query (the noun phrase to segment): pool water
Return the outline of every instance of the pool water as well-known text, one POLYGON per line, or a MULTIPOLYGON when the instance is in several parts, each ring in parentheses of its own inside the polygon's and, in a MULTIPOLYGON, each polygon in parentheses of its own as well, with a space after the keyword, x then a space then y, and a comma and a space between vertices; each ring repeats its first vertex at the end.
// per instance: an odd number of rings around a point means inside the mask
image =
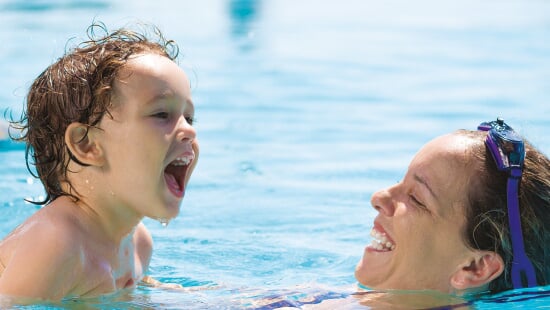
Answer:
MULTIPOLYGON (((433 137, 460 128, 474 129, 479 122, 502 117, 544 152, 550 154, 550 2, 544 0, 382 1, 245 0, 157 1, 136 0, 34 1, 0 0, 0 108, 19 115, 29 84, 43 69, 61 55, 70 37, 77 43, 93 20, 103 21, 111 29, 138 20, 158 25, 167 37, 177 40, 181 50, 180 64, 191 78, 201 150, 200 162, 192 178, 179 216, 166 227, 152 220, 144 220, 156 242, 150 272, 157 280, 185 285, 186 291, 139 287, 136 291, 90 300, 80 300, 45 306, 54 308, 155 309, 213 309, 259 307, 272 298, 281 302, 273 305, 306 307, 306 300, 343 299, 338 308, 368 308, 345 296, 357 285, 352 274, 367 242, 375 213, 369 202, 370 194, 399 180, 416 150, 433 137)), ((43 195, 41 184, 29 176, 25 166, 23 147, 5 139, 5 123, 0 125, 0 210, 2 217, 0 232, 2 237, 38 208, 23 201, 43 195)), ((550 286, 527 291, 513 291, 472 303, 478 309, 522 308, 529 309, 550 305, 550 286)))

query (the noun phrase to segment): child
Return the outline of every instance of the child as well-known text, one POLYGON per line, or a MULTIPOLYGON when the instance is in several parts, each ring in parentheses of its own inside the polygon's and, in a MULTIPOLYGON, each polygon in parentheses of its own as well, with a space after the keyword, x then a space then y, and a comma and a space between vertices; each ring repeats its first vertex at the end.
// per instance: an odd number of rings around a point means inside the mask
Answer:
POLYGON ((38 300, 58 300, 68 297, 89 297, 135 287, 147 271, 152 251, 151 235, 141 221, 145 216, 164 222, 177 216, 187 183, 198 159, 198 144, 193 124, 194 110, 188 78, 174 61, 178 50, 174 42, 165 40, 158 29, 154 29, 157 39, 153 42, 147 36, 127 29, 121 29, 109 34, 103 24, 94 24, 88 28, 88 39, 49 67, 33 82, 28 95, 26 111, 21 121, 11 125, 23 134, 17 140, 26 142, 28 165, 34 165, 46 192, 45 199, 37 204, 46 205, 7 236, 0 244, 0 295, 38 300), (106 36, 98 38, 94 33, 100 28, 106 36))

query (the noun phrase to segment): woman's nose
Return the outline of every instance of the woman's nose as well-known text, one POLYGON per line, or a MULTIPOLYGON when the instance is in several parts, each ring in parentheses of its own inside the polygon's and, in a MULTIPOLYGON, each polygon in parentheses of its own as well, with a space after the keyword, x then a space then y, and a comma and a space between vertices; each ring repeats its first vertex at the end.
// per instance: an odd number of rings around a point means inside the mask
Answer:
POLYGON ((182 115, 179 120, 177 126, 177 132, 176 136, 179 141, 191 143, 195 140, 196 136, 196 131, 194 127, 187 121, 186 117, 182 115))
POLYGON ((386 216, 393 216, 395 208, 394 207, 394 203, 391 194, 390 188, 385 189, 375 192, 372 196, 371 201, 371 205, 380 213, 386 216))

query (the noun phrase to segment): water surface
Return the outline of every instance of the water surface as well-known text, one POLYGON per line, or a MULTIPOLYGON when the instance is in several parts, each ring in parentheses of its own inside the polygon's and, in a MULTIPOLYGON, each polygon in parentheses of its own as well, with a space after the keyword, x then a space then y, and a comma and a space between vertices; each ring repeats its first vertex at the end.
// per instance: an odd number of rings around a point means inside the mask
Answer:
MULTIPOLYGON (((320 292, 345 292, 355 285, 353 269, 362 254, 375 214, 368 201, 373 191, 398 182, 417 149, 435 136, 460 128, 474 129, 479 122, 502 117, 548 155, 550 148, 550 82, 550 2, 541 0, 473 1, 336 1, 214 1, 90 1, 0 1, 0 108, 19 115, 29 83, 48 65, 58 58, 67 46, 82 40, 86 26, 99 19, 113 29, 138 20, 155 24, 181 45, 180 64, 191 78, 202 155, 178 217, 165 228, 155 221, 145 220, 156 243, 150 272, 156 278, 190 287, 211 289, 185 292, 140 287, 128 296, 86 301, 78 306, 130 308, 240 308, 273 295, 295 297, 293 291, 314 295, 320 292)), ((0 139, 0 204, 3 220, 0 231, 3 236, 37 209, 22 200, 43 195, 40 183, 30 178, 25 168, 23 147, 0 139)), ((543 288, 533 294, 477 302, 476 309, 495 309, 505 304, 526 308, 550 303, 543 288)))

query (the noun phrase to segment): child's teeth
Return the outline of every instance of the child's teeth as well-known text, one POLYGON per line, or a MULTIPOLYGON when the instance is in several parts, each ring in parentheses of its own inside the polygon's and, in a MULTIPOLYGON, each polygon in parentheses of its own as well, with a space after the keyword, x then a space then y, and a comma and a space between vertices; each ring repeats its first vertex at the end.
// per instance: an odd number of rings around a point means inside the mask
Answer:
POLYGON ((172 163, 172 165, 177 166, 179 166, 188 165, 191 161, 192 160, 191 157, 177 157, 172 163))

